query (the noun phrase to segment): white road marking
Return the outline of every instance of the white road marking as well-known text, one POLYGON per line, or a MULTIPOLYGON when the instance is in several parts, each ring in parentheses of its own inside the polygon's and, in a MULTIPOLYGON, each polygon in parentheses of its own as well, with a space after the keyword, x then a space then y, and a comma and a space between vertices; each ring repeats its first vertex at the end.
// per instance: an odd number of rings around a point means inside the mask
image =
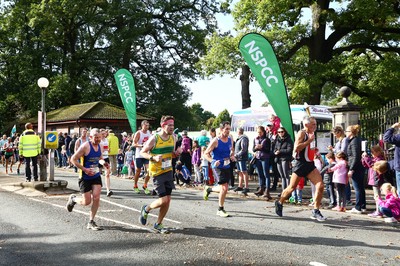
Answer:
MULTIPOLYGON (((123 208, 138 212, 139 212, 140 214, 141 210, 134 208, 133 208, 120 204, 104 199, 101 198, 100 200, 108 203, 112 205, 113 205, 123 208)), ((181 222, 174 220, 166 218, 163 219, 174 223, 181 224, 181 222)), ((158 217, 159 216, 149 213, 149 216, 156 217, 158 217)))
MULTIPOLYGON (((146 227, 138 226, 137 225, 124 222, 108 218, 98 215, 97 214, 96 218, 107 221, 112 222, 123 225, 135 228, 136 229, 140 229, 145 230, 149 232, 155 232, 151 229, 146 227)), ((52 203, 51 203, 34 198, 28 198, 31 200, 46 204, 64 209, 65 209, 65 206, 60 205, 52 203)), ((86 216, 89 216, 89 212, 86 212, 78 210, 72 210, 75 212, 82 214, 86 216)))

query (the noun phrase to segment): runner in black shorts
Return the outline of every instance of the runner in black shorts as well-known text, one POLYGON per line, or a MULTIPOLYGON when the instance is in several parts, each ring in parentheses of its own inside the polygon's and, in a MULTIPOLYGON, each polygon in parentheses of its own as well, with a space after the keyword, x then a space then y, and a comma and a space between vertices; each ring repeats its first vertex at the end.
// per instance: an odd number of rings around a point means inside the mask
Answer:
POLYGON ((315 118, 311 117, 307 117, 303 119, 304 129, 300 130, 298 133, 294 144, 295 160, 293 164, 293 173, 290 179, 290 184, 282 193, 280 199, 275 201, 275 210, 278 216, 282 216, 283 202, 291 196, 291 194, 296 188, 301 178, 306 177, 314 184, 316 189, 314 203, 314 208, 312 212, 311 219, 315 219, 319 221, 325 221, 326 219, 319 210, 323 193, 324 186, 323 183, 322 178, 319 172, 316 168, 313 161, 315 152, 315 132, 317 125, 315 118))
POLYGON ((156 222, 153 227, 156 232, 163 233, 169 233, 169 230, 163 226, 162 222, 168 211, 171 200, 171 193, 173 189, 175 189, 173 177, 172 158, 180 154, 182 149, 180 147, 176 149, 176 139, 173 134, 174 128, 174 118, 171 116, 162 116, 160 123, 162 130, 149 138, 140 152, 140 155, 145 159, 149 159, 149 171, 150 175, 153 179, 153 183, 155 187, 155 190, 159 198, 150 204, 142 206, 139 221, 142 225, 146 225, 147 223, 148 214, 151 210, 159 208, 159 214, 156 222))
POLYGON ((102 230, 94 221, 95 216, 99 207, 102 184, 100 170, 98 166, 100 162, 108 171, 109 169, 109 164, 104 161, 102 156, 103 152, 102 147, 100 144, 101 134, 97 128, 93 128, 90 132, 89 141, 81 144, 79 148, 71 158, 71 161, 80 171, 79 185, 82 196, 78 198, 76 195, 71 194, 66 206, 67 210, 71 213, 76 203, 85 206, 92 204, 90 214, 90 220, 87 226, 88 229, 97 230, 102 230), (83 157, 82 161, 78 160, 83 157))
POLYGON ((223 217, 229 217, 229 215, 224 209, 224 204, 227 192, 228 192, 228 185, 230 181, 231 177, 230 165, 230 161, 236 161, 235 156, 234 158, 233 141, 230 135, 230 131, 231 127, 228 121, 222 123, 221 135, 213 139, 210 144, 207 148, 205 152, 205 157, 211 164, 213 170, 214 178, 218 180, 219 187, 213 187, 205 186, 204 190, 203 195, 204 200, 208 200, 209 195, 211 192, 215 192, 219 193, 219 207, 217 213, 218 216, 223 217))

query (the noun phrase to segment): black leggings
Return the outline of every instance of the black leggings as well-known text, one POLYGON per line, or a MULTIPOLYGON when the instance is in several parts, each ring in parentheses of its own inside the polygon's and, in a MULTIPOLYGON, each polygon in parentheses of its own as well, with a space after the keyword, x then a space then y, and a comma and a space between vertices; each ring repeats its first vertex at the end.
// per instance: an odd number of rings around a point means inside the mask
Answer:
POLYGON ((335 183, 335 184, 337 191, 338 194, 337 201, 338 206, 345 207, 346 207, 346 195, 345 190, 346 186, 345 184, 335 183))

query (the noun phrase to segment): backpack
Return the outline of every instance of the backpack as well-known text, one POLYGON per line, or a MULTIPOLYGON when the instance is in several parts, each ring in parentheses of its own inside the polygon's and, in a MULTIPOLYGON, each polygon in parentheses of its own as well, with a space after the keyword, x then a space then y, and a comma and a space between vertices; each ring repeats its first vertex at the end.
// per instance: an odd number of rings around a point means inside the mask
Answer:
POLYGON ((186 180, 190 180, 191 178, 191 174, 188 168, 184 165, 182 165, 182 168, 181 173, 184 179, 186 180))
POLYGON ((188 137, 186 137, 182 139, 181 147, 183 152, 187 153, 189 149, 190 150, 191 149, 190 140, 192 140, 188 137))

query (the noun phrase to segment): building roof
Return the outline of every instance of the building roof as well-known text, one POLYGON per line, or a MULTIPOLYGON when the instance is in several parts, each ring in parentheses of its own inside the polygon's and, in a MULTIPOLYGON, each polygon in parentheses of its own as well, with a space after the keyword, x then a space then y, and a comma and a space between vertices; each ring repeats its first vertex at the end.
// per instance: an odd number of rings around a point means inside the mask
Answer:
MULTIPOLYGON (((46 122, 59 122, 75 120, 100 120, 105 119, 110 120, 124 120, 128 119, 124 108, 123 108, 101 101, 94 102, 74 105, 66 106, 46 113, 46 122)), ((138 113, 137 114, 137 120, 155 120, 155 118, 138 113)), ((37 122, 37 118, 36 118, 34 122, 37 122)))

